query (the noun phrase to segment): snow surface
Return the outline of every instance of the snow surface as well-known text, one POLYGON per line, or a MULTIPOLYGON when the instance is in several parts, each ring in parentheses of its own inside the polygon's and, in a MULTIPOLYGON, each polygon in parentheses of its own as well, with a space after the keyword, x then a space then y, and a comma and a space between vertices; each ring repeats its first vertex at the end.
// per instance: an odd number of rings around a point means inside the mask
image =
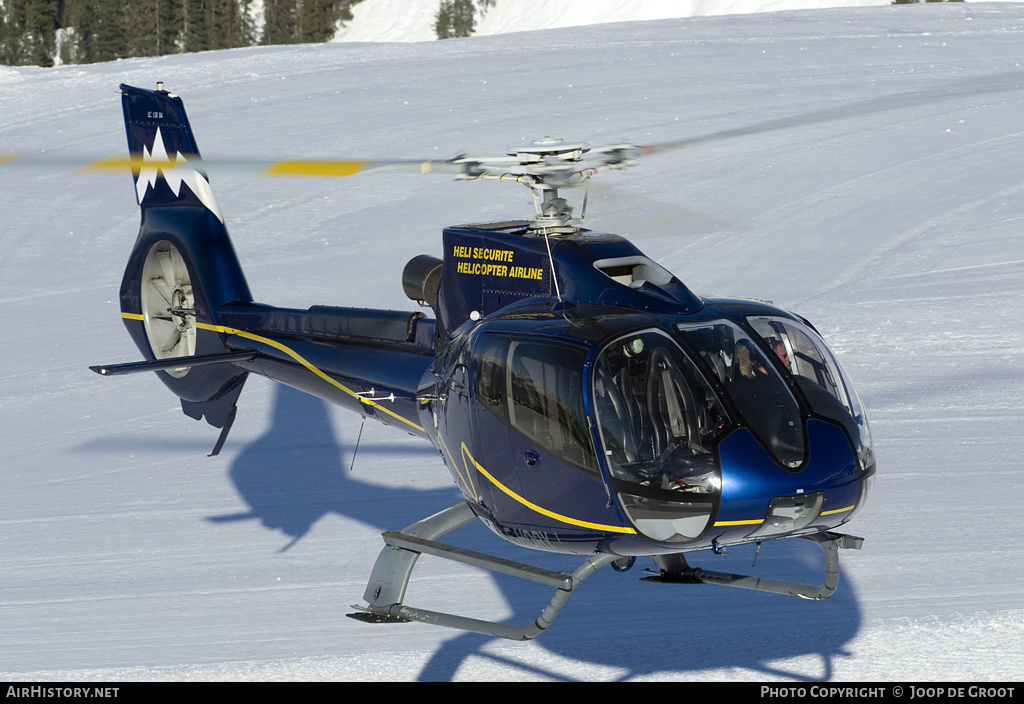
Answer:
MULTIPOLYGON (((474 36, 480 36, 543 29, 564 28, 601 23, 674 19, 708 15, 724 15, 851 6, 874 6, 890 4, 890 0, 560 0, 541 4, 534 0, 500 0, 483 14, 478 11, 474 36)), ((333 41, 368 41, 411 42, 436 40, 435 24, 440 0, 364 0, 352 8, 353 19, 341 26, 333 41)))
MULTIPOLYGON (((153 375, 101 379, 86 365, 139 358, 120 321, 117 287, 139 220, 129 176, 95 176, 0 168, 2 203, 0 426, 0 679, 55 680, 1020 680, 1024 671, 1024 548, 1020 544, 1024 375, 1024 158, 1024 5, 971 3, 850 8, 613 24, 436 42, 268 47, 47 69, 0 67, 0 149, 116 154, 125 150, 117 83, 152 86, 158 79, 183 96, 205 156, 446 157, 460 153, 485 153, 548 134, 600 144, 721 136, 594 180, 588 225, 627 235, 698 292, 768 298, 813 320, 855 378, 873 424, 879 471, 874 498, 847 530, 866 539, 863 550, 842 552, 842 582, 834 597, 821 603, 709 586, 656 586, 607 569, 588 579, 549 630, 531 643, 514 643, 417 624, 369 626, 344 617, 362 593, 384 530, 401 528, 459 499, 439 456, 424 442, 368 422, 351 468, 360 419, 257 377, 247 383, 233 431, 221 456, 207 458, 217 432, 182 415, 176 400, 153 375)), ((416 253, 439 255, 442 226, 525 215, 530 193, 518 185, 392 175, 338 181, 254 179, 216 172, 210 176, 256 297, 281 306, 329 304, 409 309, 398 282, 404 261, 416 253)), ((529 585, 424 558, 417 567, 407 603, 526 624, 550 595, 529 585)), ((696 561, 714 569, 820 581, 820 550, 803 540, 766 544, 754 569, 752 548, 696 561)), ((577 561, 513 548, 475 524, 452 534, 461 545, 562 570, 577 561)))

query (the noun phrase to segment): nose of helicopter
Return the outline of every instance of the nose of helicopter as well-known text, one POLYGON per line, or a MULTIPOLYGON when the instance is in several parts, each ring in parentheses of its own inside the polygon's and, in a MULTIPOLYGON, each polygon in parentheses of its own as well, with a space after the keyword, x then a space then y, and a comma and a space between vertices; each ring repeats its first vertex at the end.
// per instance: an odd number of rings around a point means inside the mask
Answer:
POLYGON ((775 462, 750 433, 742 429, 733 433, 720 444, 722 468, 722 508, 714 523, 720 543, 729 540, 752 540, 777 537, 814 527, 831 528, 843 522, 857 507, 860 491, 856 460, 848 439, 840 428, 827 422, 812 419, 807 422, 809 454, 807 463, 800 469, 785 469, 775 462))

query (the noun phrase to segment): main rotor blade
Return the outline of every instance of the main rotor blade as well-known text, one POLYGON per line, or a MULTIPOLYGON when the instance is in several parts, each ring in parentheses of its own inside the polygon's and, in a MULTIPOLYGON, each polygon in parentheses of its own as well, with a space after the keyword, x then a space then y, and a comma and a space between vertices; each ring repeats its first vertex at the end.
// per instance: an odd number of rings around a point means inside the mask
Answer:
POLYGON ((377 160, 369 161, 325 160, 284 160, 267 164, 260 174, 264 176, 346 177, 362 173, 376 172, 427 173, 431 172, 446 173, 460 173, 464 171, 464 166, 445 160, 405 160, 385 161, 377 160))
POLYGON ((129 170, 137 172, 144 168, 169 169, 186 165, 194 169, 208 169, 214 172, 240 171, 262 176, 309 177, 342 177, 378 171, 413 173, 436 173, 458 174, 465 171, 465 165, 447 160, 364 160, 318 159, 261 160, 257 159, 161 159, 142 154, 117 155, 100 158, 78 154, 11 152, 0 152, 0 168, 6 165, 51 170, 75 169, 80 172, 91 173, 121 172, 129 170))
MULTIPOLYGON (((512 169, 511 175, 531 173, 554 180, 560 174, 571 176, 576 172, 582 179, 602 170, 629 166, 636 157, 657 154, 701 144, 927 105, 955 98, 1018 91, 1024 86, 1024 72, 1014 71, 985 77, 967 79, 925 90, 893 94, 773 119, 693 137, 642 146, 621 144, 592 149, 585 159, 539 168, 512 169)), ((214 172, 241 171, 261 176, 338 178, 374 172, 421 173, 434 172, 476 178, 495 166, 503 170, 509 167, 507 156, 474 158, 462 156, 449 160, 398 159, 394 160, 308 159, 269 160, 235 159, 214 160, 192 159, 187 161, 189 167, 195 169, 207 167, 214 172)), ((181 159, 161 159, 139 153, 102 158, 48 151, 44 152, 0 152, 0 169, 12 165, 45 169, 76 169, 82 172, 114 172, 130 169, 137 173, 143 168, 171 169, 185 165, 181 159)))
POLYGON ((0 152, 0 169, 7 165, 44 170, 76 170, 80 172, 102 173, 107 172, 121 172, 129 169, 137 172, 144 167, 162 169, 170 169, 190 164, 194 168, 203 164, 201 159, 163 159, 140 154, 116 155, 98 158, 94 155, 88 155, 79 153, 48 152, 0 152))
POLYGON ((640 148, 643 154, 655 154, 710 142, 777 131, 789 128, 807 126, 844 119, 928 105, 949 99, 1020 90, 1024 84, 1024 73, 1016 71, 981 78, 967 79, 932 89, 888 95, 857 102, 820 109, 801 114, 768 120, 741 127, 714 132, 706 135, 665 142, 640 148))

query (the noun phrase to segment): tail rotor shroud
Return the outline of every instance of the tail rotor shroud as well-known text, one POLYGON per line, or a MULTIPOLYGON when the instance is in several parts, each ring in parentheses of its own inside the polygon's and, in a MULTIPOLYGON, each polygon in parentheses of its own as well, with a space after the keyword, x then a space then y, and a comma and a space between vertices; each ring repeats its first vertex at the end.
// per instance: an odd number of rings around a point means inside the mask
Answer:
MULTIPOLYGON (((158 359, 195 356, 196 348, 196 316, 194 295, 190 274, 181 253, 170 242, 160 241, 151 248, 143 266, 140 296, 144 326, 154 357, 158 359)), ((181 378, 189 371, 188 366, 166 370, 172 377, 181 378)))

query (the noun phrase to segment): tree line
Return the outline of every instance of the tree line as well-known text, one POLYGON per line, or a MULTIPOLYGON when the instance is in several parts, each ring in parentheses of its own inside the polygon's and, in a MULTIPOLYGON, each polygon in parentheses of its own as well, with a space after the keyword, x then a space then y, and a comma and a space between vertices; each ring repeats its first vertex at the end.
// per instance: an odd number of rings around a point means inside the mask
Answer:
MULTIPOLYGON (((0 64, 51 66, 59 64, 94 63, 123 58, 160 55, 269 44, 326 42, 332 38, 341 22, 352 20, 351 8, 362 0, 262 0, 262 11, 254 12, 255 0, 0 0, 0 64)), ((438 0, 434 29, 438 39, 472 36, 477 22, 498 0, 438 0)), ((964 0, 889 0, 893 4, 916 4, 920 2, 960 2, 964 0)))
POLYGON ((361 0, 263 0, 262 14, 253 13, 253 0, 0 0, 0 64, 51 66, 58 64, 92 63, 132 57, 151 56, 268 44, 323 42, 333 37, 338 23, 352 18, 351 7, 361 0))
POLYGON ((476 19, 483 16, 488 10, 496 4, 497 0, 444 0, 440 0, 435 17, 434 29, 438 39, 458 38, 471 36, 475 32, 476 26, 476 19))
MULTIPOLYGON (((262 0, 262 9, 254 12, 255 0, 0 0, 0 64, 51 66, 59 64, 93 63, 133 57, 150 56, 259 45, 324 42, 332 39, 340 23, 353 19, 351 8, 362 0, 262 0)), ((477 22, 498 0, 439 0, 434 27, 438 39, 471 36, 477 22)))

